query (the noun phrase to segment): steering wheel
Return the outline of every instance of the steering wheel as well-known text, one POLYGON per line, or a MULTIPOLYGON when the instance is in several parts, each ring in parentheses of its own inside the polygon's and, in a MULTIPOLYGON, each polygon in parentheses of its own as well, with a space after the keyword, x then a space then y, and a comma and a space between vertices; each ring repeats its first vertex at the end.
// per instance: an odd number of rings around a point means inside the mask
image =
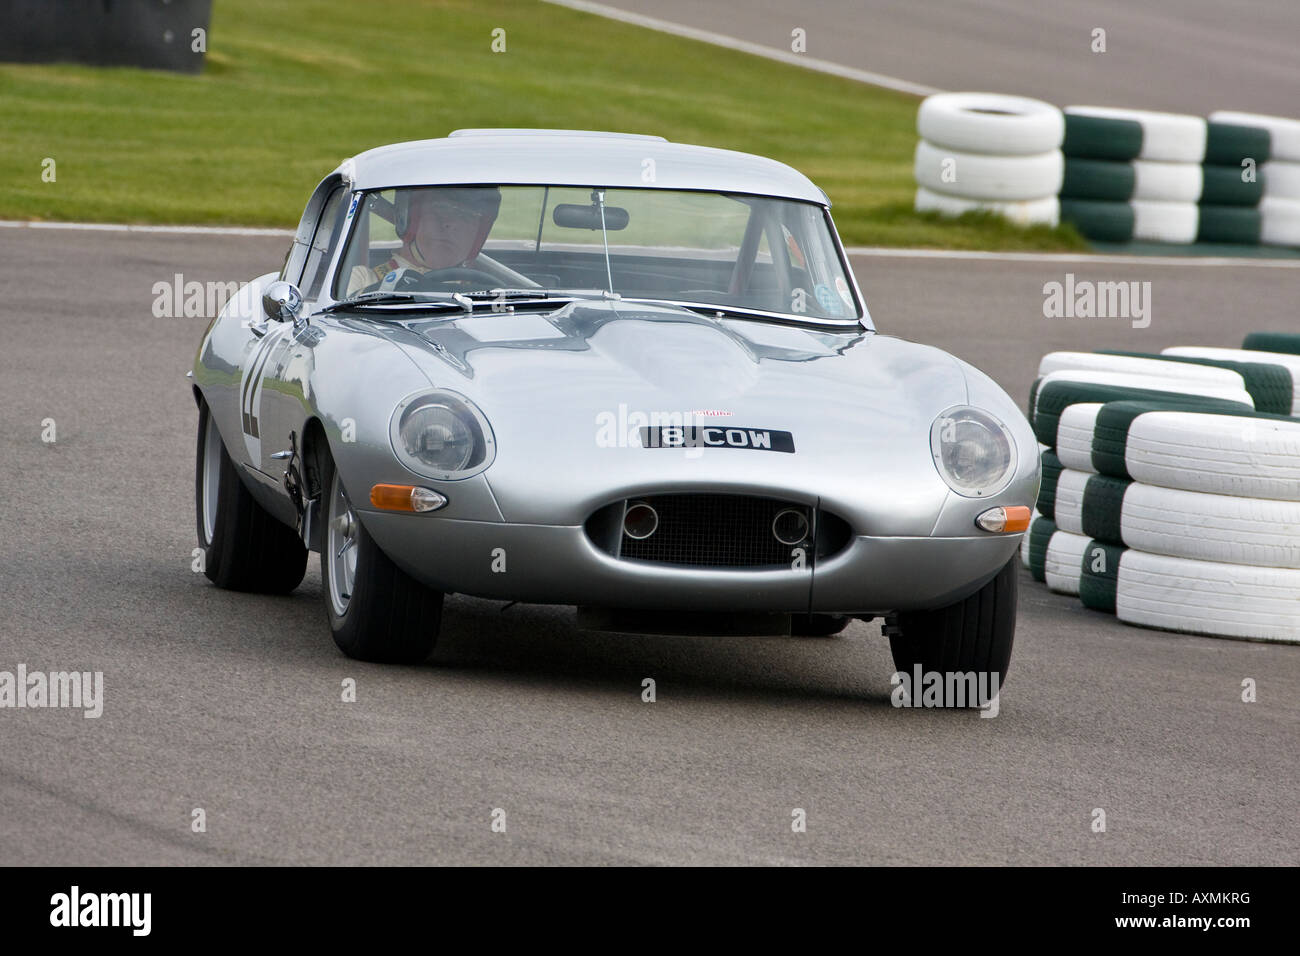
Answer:
POLYGON ((489 289, 501 285, 500 278, 484 271, 460 266, 433 270, 425 273, 417 280, 408 284, 404 282, 399 284, 402 287, 417 290, 430 290, 431 286, 440 285, 451 282, 469 282, 478 284, 478 288, 489 289))

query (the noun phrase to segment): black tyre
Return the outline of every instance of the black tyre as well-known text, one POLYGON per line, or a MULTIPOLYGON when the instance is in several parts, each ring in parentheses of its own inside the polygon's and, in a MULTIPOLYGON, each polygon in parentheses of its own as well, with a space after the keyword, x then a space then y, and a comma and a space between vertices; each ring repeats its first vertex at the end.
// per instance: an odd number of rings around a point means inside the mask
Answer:
POLYGON ((919 663, 922 672, 957 673, 971 672, 997 674, 996 687, 1000 687, 1005 679, 1011 657, 1016 619, 1018 559, 1013 558, 997 575, 979 590, 963 600, 939 609, 901 613, 891 616, 887 627, 893 659, 898 671, 911 674, 919 663))
POLYGON ((325 522, 321 569, 326 613, 335 644, 350 658, 377 663, 414 664, 423 661, 433 649, 439 631, 444 594, 420 584, 395 565, 375 543, 352 508, 347 492, 330 460, 323 471, 321 515, 325 522))
POLYGON ((217 586, 226 589, 259 593, 286 594, 294 590, 304 577, 308 553, 295 530, 280 522, 258 504, 241 480, 207 406, 204 401, 200 406, 196 459, 196 513, 198 541, 204 552, 204 574, 217 586))
POLYGON ((792 636, 825 637, 837 635, 845 629, 850 622, 851 618, 819 613, 793 615, 791 621, 791 632, 792 636))

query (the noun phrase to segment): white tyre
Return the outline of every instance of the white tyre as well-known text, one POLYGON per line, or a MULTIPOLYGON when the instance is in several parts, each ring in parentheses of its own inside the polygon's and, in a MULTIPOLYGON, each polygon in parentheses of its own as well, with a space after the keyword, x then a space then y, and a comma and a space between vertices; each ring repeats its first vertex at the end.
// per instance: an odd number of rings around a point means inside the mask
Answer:
POLYGON ((1127 550, 1120 557, 1116 590, 1116 614, 1120 620, 1136 625, 1193 634, 1294 643, 1300 642, 1300 570, 1265 568, 1184 559, 1127 550))
POLYGON ((1046 354, 1040 361, 1038 376, 1042 377, 1057 371, 1084 370, 1116 372, 1186 381, 1197 381, 1233 389, 1245 389, 1244 379, 1237 371, 1210 366, 1198 366, 1180 362, 1171 362, 1152 358, 1094 353, 1059 351, 1046 354))
POLYGON ((1241 386, 1215 384, 1199 378, 1159 378, 1133 373, 1098 370, 1064 370, 1050 373, 1039 380, 1035 395, 1041 395, 1045 387, 1054 382, 1070 382, 1122 386, 1138 390, 1167 392, 1223 399, 1242 403, 1253 409, 1255 404, 1249 393, 1241 386))
POLYGON ((1241 349, 1198 347, 1171 347, 1163 350, 1160 354, 1227 361, 1255 363, 1280 366, 1288 370, 1292 380, 1292 415, 1300 414, 1300 355, 1241 349))
POLYGON ((1044 568, 1045 583, 1050 590, 1059 593, 1077 596, 1079 591, 1082 563, 1085 551, 1091 539, 1085 536, 1058 530, 1049 540, 1046 553, 1044 568))
POLYGON ((1133 238, 1137 240, 1185 244, 1190 244, 1196 240, 1199 229, 1200 210, 1195 202, 1167 202, 1147 200, 1134 200, 1130 204, 1134 214, 1133 238))
POLYGON ((1072 469, 1062 469, 1057 481, 1055 503, 1055 522, 1057 529, 1077 535, 1083 535, 1083 509, 1084 495, 1087 484, 1092 475, 1072 469))
POLYGON ((1197 116, 1138 110, 1088 106, 1069 106, 1063 112, 1070 115, 1089 116, 1102 119, 1129 120, 1139 123, 1142 129, 1142 144, 1137 159, 1200 164, 1204 160, 1207 137, 1207 120, 1197 116))
POLYGON ((1133 162, 1134 180, 1133 200, 1144 200, 1197 203, 1200 199, 1204 183, 1203 168, 1198 164, 1138 160, 1133 162))
MULTIPOLYGON (((1023 534, 1019 551, 1022 566, 1028 569, 1031 567, 1031 559, 1030 555, 1031 549, 1031 535, 1028 531, 1023 534)), ((1031 514, 1030 527, 1042 517, 1035 508, 1031 514)))
POLYGON ((971 200, 934 192, 923 188, 917 188, 915 208, 917 212, 937 212, 945 216, 957 216, 974 211, 989 211, 997 213, 1015 224, 1025 226, 1040 224, 1056 227, 1060 220, 1060 203, 1056 196, 1018 202, 1002 202, 971 200))
MULTIPOLYGON (((1133 479, 1144 484, 1211 494, 1296 501, 1300 499, 1300 421, 1293 423, 1268 419, 1162 411, 1138 415, 1128 427, 1124 453, 1127 472, 1133 479)), ((1066 455, 1057 447, 1063 463, 1066 455)), ((1060 430, 1064 430, 1064 414, 1060 430)))
POLYGON ((1269 130, 1271 142, 1270 159, 1294 162, 1300 162, 1300 120, 1288 118, 1231 111, 1215 111, 1208 116, 1211 121, 1236 125, 1260 127, 1269 130))
POLYGON ((1096 470, 1092 463, 1092 442, 1097 416, 1102 407, 1102 403, 1078 403, 1065 408, 1059 419, 1055 452, 1064 467, 1073 471, 1094 474, 1096 470))
POLYGON ((915 155, 914 172, 917 184, 928 190, 967 199, 998 201, 1023 201, 1057 196, 1063 181, 1064 166, 1063 157, 1059 150, 1025 156, 994 156, 957 151, 936 146, 922 139, 918 144, 915 155))
MULTIPOLYGON (((1126 546, 1146 552, 1198 560, 1269 567, 1300 568, 1300 502, 1201 493, 1134 483, 1123 497, 1120 518, 1121 539, 1126 546)), ((1059 490, 1058 486, 1057 524, 1062 527, 1059 490)))
POLYGON ((1300 247, 1300 199, 1293 199, 1267 196, 1261 200, 1259 208, 1261 219, 1261 244, 1300 247))
POLYGON ((931 95, 922 102, 918 112, 917 128, 921 138, 941 147, 975 153, 1002 155, 1032 155, 1059 149, 1064 137, 1064 118, 1061 110, 1054 105, 1030 98, 993 93, 960 92, 931 95))
POLYGON ((1258 172, 1262 187, 1264 197, 1271 197, 1295 200, 1300 200, 1300 162, 1288 161, 1270 161, 1259 166, 1258 172))

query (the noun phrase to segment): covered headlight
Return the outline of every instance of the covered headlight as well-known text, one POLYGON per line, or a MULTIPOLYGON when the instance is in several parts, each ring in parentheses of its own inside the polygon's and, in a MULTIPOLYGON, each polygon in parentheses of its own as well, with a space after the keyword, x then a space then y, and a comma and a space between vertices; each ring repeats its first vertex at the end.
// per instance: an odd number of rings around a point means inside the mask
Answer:
POLYGON ((495 451, 494 439, 486 418, 467 398, 448 390, 435 390, 410 396, 398 405, 391 418, 390 435, 394 452, 406 467, 420 475, 445 480, 463 479, 479 473, 491 464, 495 451))
POLYGON ((953 491, 963 496, 975 498, 993 495, 1005 488, 1014 474, 1017 462, 1016 447, 1010 432, 1002 422, 987 413, 973 407, 959 406, 947 410, 936 419, 931 428, 931 450, 936 467, 944 480, 953 491))

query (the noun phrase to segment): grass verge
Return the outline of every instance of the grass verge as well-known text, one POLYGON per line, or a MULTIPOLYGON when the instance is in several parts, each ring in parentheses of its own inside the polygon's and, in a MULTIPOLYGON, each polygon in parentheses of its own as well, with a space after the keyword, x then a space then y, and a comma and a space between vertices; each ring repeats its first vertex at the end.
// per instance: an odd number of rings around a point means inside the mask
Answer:
POLYGON ((657 133, 670 139, 758 153, 795 165, 829 193, 842 237, 850 244, 982 249, 1066 250, 1086 248, 1073 228, 1022 230, 985 214, 947 221, 912 211, 916 100, 908 96, 549 5, 519 0, 215 0, 205 71, 197 76, 67 65, 0 65, 0 218, 161 223, 293 226, 312 187, 343 158, 378 144, 443 135, 454 128, 477 126, 585 128, 657 133), (57 181, 42 182, 42 160, 55 159, 57 181), (505 52, 492 52, 493 30, 505 30, 505 52))

